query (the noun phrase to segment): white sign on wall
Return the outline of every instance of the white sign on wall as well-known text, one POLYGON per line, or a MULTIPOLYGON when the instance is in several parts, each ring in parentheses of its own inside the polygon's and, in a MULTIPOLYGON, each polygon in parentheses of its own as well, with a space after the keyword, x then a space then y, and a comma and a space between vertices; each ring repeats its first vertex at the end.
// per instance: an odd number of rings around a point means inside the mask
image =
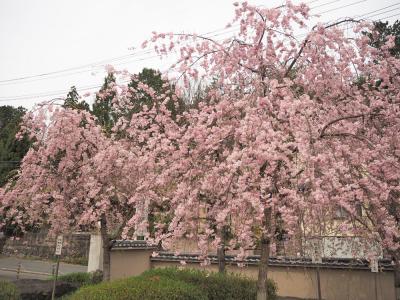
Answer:
POLYGON ((61 255, 62 248, 63 242, 63 237, 64 236, 60 235, 58 237, 57 235, 56 246, 55 255, 61 255))
POLYGON ((378 273, 379 271, 379 269, 378 258, 374 257, 376 258, 372 258, 370 262, 370 264, 371 272, 378 273))

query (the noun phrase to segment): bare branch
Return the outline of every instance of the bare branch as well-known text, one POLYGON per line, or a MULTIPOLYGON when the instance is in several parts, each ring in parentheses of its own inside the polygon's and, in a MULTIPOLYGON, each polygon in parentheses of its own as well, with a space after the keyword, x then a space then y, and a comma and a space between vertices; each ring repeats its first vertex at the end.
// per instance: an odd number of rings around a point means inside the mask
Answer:
POLYGON ((374 148, 374 147, 371 141, 370 142, 367 138, 350 133, 340 133, 334 132, 336 133, 331 133, 325 134, 322 136, 320 136, 321 138, 326 137, 351 137, 367 143, 370 148, 374 148))
MULTIPOLYGON (((303 44, 287 70, 285 73, 285 77, 288 76, 289 73, 293 68, 296 63, 300 57, 305 48, 305 47, 309 42, 309 37, 310 33, 309 33, 303 43, 303 44)), ((324 27, 327 29, 341 24, 347 22, 352 22, 359 23, 360 21, 350 18, 349 19, 345 19, 331 24, 324 27)), ((312 29, 312 31, 314 30, 316 26, 315 25, 312 29)))
POLYGON ((324 137, 326 135, 325 132, 329 126, 330 126, 334 124, 343 120, 354 119, 363 117, 361 118, 363 118, 368 115, 372 116, 379 115, 379 113, 372 113, 368 114, 362 114, 347 116, 341 117, 333 120, 326 124, 322 129, 320 133, 320 138, 324 137))

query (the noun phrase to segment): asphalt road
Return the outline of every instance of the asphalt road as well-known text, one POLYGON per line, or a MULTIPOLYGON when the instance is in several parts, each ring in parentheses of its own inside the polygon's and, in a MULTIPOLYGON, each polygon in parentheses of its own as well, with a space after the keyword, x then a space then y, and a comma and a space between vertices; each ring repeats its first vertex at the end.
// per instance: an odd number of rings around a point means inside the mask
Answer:
MULTIPOLYGON (((21 269, 20 278, 29 279, 46 279, 52 274, 53 266, 56 263, 51 261, 46 261, 26 259, 14 257, 0 256, 0 279, 7 280, 12 280, 16 279, 17 273, 10 270, 17 270, 20 263, 21 265, 21 269), (33 272, 31 273, 23 273, 26 272, 33 272)), ((68 264, 64 263, 60 263, 59 273, 60 275, 75 272, 87 272, 87 266, 68 264)))

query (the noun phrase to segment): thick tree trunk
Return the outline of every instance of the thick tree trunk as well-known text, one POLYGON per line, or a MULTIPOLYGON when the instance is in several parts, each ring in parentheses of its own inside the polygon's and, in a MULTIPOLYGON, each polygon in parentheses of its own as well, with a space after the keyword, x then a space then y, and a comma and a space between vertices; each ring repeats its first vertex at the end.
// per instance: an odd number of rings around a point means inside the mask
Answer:
MULTIPOLYGON (((261 246, 260 261, 258 270, 257 293, 257 300, 268 300, 267 286, 268 272, 268 263, 270 252, 270 246, 271 242, 268 234, 263 232, 261 238, 261 246)), ((266 208, 264 211, 265 224, 265 228, 269 229, 271 224, 271 208, 266 208)))
POLYGON ((100 221, 100 231, 102 240, 103 250, 103 281, 109 281, 110 279, 110 240, 107 231, 107 222, 106 218, 103 214, 100 221))
POLYGON ((285 253, 285 248, 284 239, 285 231, 283 227, 283 222, 282 217, 280 213, 276 213, 275 216, 275 221, 276 225, 275 234, 276 254, 278 256, 283 256, 285 253))
POLYGON ((217 249, 218 265, 218 272, 221 273, 225 273, 225 248, 223 244, 222 246, 217 249))
POLYGON ((270 238, 263 234, 262 238, 261 239, 261 254, 259 266, 257 288, 257 300, 268 300, 267 289, 268 267, 268 263, 270 251, 270 238))
POLYGON ((285 252, 285 248, 283 240, 276 240, 276 255, 279 256, 284 256, 285 252))
POLYGON ((219 273, 225 273, 225 267, 226 263, 225 262, 225 252, 226 234, 226 229, 224 225, 220 232, 221 238, 221 243, 220 247, 218 247, 217 251, 218 265, 218 269, 219 273))

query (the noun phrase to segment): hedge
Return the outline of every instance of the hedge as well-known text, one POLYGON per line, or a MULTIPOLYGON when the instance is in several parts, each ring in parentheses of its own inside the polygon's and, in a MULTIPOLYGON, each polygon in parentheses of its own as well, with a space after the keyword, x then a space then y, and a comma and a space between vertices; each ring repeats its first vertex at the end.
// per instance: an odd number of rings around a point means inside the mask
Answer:
MULTIPOLYGON (((68 300, 109 300, 148 300, 163 299, 184 300, 188 299, 199 300, 218 300, 222 299, 237 300, 251 300, 256 299, 256 281, 247 278, 239 275, 229 274, 209 273, 205 271, 191 269, 165 268, 157 268, 145 272, 140 276, 108 282, 90 286, 84 286, 71 296, 67 297, 68 300)), ((273 300, 276 299, 276 286, 273 281, 269 280, 268 287, 269 299, 273 300)))
POLYGON ((134 277, 83 287, 74 294, 64 299, 73 300, 151 300, 163 300, 207 300, 206 294, 197 287, 193 285, 181 281, 159 276, 147 277, 134 277))
MULTIPOLYGON (((207 293, 207 299, 211 300, 228 299, 234 300, 251 299, 256 299, 256 294, 257 288, 256 281, 237 274, 223 274, 211 272, 208 272, 196 269, 180 269, 176 268, 157 268, 145 272, 140 276, 147 277, 158 276, 182 281, 196 286, 207 293)), ((272 280, 268 280, 267 285, 269 299, 275 300, 277 296, 276 293, 277 289, 276 285, 272 280)))
POLYGON ((18 300, 20 299, 18 290, 15 285, 9 282, 4 281, 0 281, 0 299, 14 300, 18 300))

